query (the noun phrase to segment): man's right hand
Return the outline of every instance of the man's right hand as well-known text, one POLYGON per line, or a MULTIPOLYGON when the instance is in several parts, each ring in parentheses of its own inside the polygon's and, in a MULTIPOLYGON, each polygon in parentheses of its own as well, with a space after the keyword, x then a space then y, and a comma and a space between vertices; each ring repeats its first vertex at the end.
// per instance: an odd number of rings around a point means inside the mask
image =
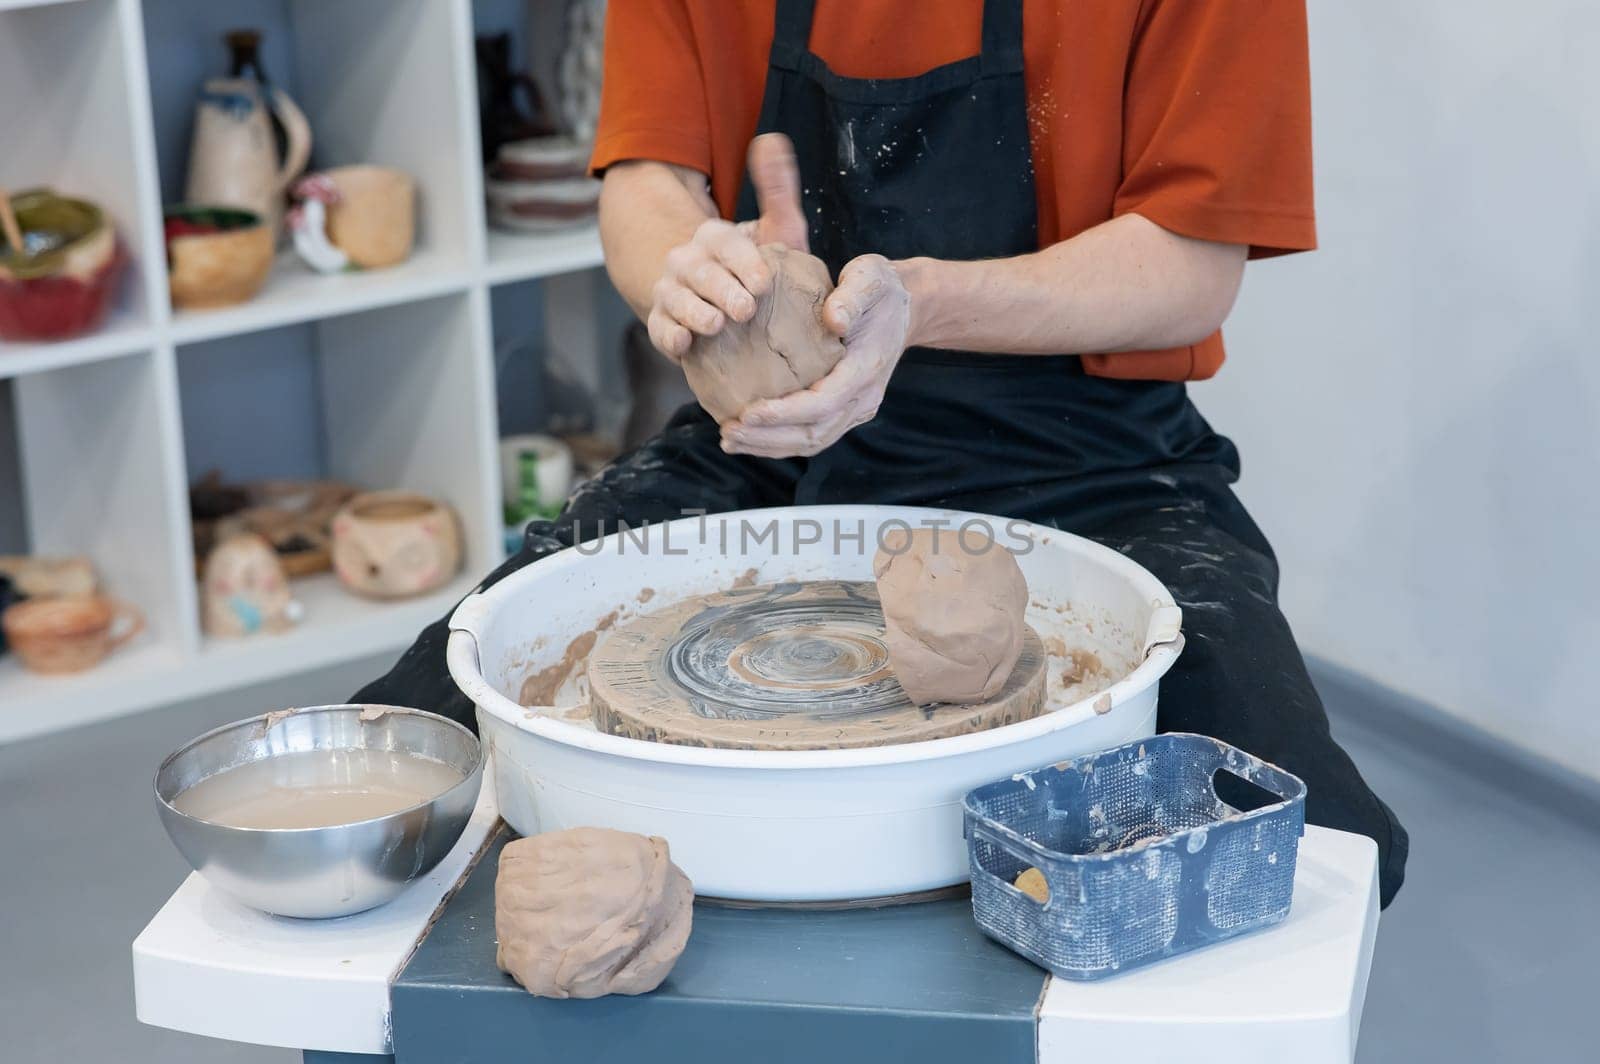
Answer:
POLYGON ((763 243, 781 243, 800 250, 808 250, 807 228, 801 203, 798 169, 791 141, 781 134, 765 134, 752 140, 747 164, 761 214, 756 221, 735 224, 716 217, 701 223, 690 240, 668 251, 663 274, 654 287, 646 325, 654 345, 674 362, 688 352, 694 335, 711 336, 721 330, 728 320, 745 323, 755 312, 757 298, 768 292, 772 278, 758 250, 763 243))

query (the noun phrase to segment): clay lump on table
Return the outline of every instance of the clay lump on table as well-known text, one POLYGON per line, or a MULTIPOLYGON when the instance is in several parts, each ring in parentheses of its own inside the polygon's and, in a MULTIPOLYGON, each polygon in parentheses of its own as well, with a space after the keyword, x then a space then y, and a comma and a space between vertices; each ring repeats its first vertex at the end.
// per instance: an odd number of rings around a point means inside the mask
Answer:
POLYGON ((651 992, 665 979, 685 947, 692 925, 693 885, 672 861, 666 840, 607 829, 584 827, 542 834, 508 843, 502 851, 495 884, 496 964, 534 995, 557 998, 593 998, 611 994, 636 995, 651 992))

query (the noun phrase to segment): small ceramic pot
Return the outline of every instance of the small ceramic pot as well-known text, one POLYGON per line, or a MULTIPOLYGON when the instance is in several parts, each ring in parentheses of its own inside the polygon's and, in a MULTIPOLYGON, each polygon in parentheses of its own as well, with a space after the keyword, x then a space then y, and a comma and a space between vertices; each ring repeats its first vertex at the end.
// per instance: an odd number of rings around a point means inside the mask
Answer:
POLYGON ((102 594, 86 598, 31 599, 9 607, 0 620, 10 647, 25 667, 38 673, 63 674, 80 672, 97 664, 113 650, 135 636, 144 626, 142 614, 130 605, 102 594))
POLYGON ((175 308, 205 308, 236 304, 253 298, 264 285, 273 263, 274 245, 272 232, 259 214, 239 208, 181 205, 167 208, 165 216, 170 293, 175 308))
POLYGON ((414 242, 416 201, 415 182, 403 172, 379 166, 357 165, 331 169, 305 178, 294 187, 300 205, 290 219, 297 251, 315 269, 327 273, 351 267, 365 269, 393 266, 409 257, 414 242))
POLYGON ((343 507, 333 520, 333 565, 343 585, 357 593, 378 598, 400 598, 426 593, 445 585, 459 569, 461 561, 460 535, 455 514, 446 504, 423 495, 393 490, 358 495, 343 507))
POLYGON ((82 334, 100 326, 113 302, 127 259, 103 210, 87 201, 58 196, 47 189, 33 189, 10 197, 24 245, 21 249, 9 247, 0 235, 0 339, 15 341, 59 340, 82 334))

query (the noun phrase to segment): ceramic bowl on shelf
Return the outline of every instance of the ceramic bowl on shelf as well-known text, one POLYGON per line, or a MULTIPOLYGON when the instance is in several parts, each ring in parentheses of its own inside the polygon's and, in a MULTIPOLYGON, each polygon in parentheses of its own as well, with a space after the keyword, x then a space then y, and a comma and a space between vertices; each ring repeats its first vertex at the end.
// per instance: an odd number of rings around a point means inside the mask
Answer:
POLYGON ((548 180, 485 180, 489 221, 499 228, 532 232, 546 232, 588 224, 596 216, 601 181, 584 176, 548 180))
POLYGON ((502 145, 488 175, 491 179, 499 181, 539 181, 583 177, 587 175, 588 162, 593 146, 591 142, 568 136, 548 136, 515 141, 502 145))
POLYGON ((14 249, 0 235, 0 339, 15 341, 60 340, 86 333, 101 325, 114 299, 127 258, 103 209, 90 202, 58 195, 48 189, 32 189, 10 197, 24 246, 14 249))
POLYGON ((274 243, 271 229, 259 214, 242 208, 200 205, 177 205, 166 208, 164 217, 170 291, 175 308, 209 308, 237 304, 253 298, 264 285, 273 263, 274 243))
POLYGON ((357 495, 342 508, 333 520, 333 565, 337 575, 346 588, 369 597, 388 599, 419 595, 440 588, 454 576, 461 564, 460 535, 456 515, 447 504, 421 494, 401 491, 379 491, 357 495))
POLYGON ((115 649, 135 636, 143 627, 143 617, 135 607, 107 596, 96 595, 82 598, 34 598, 10 606, 0 618, 10 648, 28 670, 45 674, 69 674, 83 671, 96 665, 115 649))

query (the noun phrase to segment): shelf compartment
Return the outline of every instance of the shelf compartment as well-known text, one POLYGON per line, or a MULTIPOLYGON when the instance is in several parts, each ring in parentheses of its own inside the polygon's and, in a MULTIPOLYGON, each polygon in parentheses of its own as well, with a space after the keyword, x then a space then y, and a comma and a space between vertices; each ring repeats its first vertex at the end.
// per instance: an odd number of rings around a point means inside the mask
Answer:
MULTIPOLYGON (((473 296, 455 294, 237 337, 222 338, 180 348, 178 360, 189 481, 215 467, 229 482, 273 478, 334 478, 364 490, 396 488, 420 492, 449 502, 460 520, 464 559, 460 579, 475 580, 499 559, 494 549, 499 537, 492 456, 493 426, 478 417, 489 370, 474 334, 473 296)), ((278 654, 285 638, 306 630, 317 647, 328 646, 329 662, 382 647, 380 633, 393 634, 380 618, 393 609, 414 620, 410 601, 373 604, 342 590, 330 577, 293 581, 291 590, 307 609, 303 620, 291 634, 234 639, 201 638, 201 656, 278 654), (368 634, 340 634, 347 623, 368 634)), ((432 603, 433 617, 445 607, 432 603)))
POLYGON ((312 130, 311 172, 359 162, 394 167, 416 181, 418 205, 416 240, 411 260, 395 268, 326 276, 309 271, 287 250, 281 253, 265 289, 251 301, 220 310, 175 312, 171 331, 176 342, 184 343, 434 296, 469 284, 474 251, 467 236, 477 220, 468 203, 478 194, 465 163, 470 153, 456 110, 458 70, 453 41, 454 5, 436 0, 266 0, 257 4, 208 0, 145 0, 143 8, 150 54, 150 77, 162 201, 175 203, 184 197, 194 105, 205 80, 226 74, 227 52, 221 37, 228 30, 250 25, 263 31, 261 58, 275 85, 290 95, 305 113, 312 130))
POLYGON ((317 325, 327 465, 331 476, 369 487, 400 487, 449 501, 461 522, 465 572, 483 574, 498 563, 501 538, 493 372, 486 336, 480 334, 480 294, 452 296, 327 320, 317 325))
POLYGON ((180 506, 181 487, 173 458, 175 438, 171 406, 175 403, 159 352, 67 367, 19 378, 13 383, 21 475, 27 502, 27 541, 38 554, 87 556, 94 563, 104 591, 137 607, 145 617, 146 630, 86 675, 63 678, 29 676, 12 661, 0 678, 0 738, 17 726, 9 710, 30 718, 42 714, 56 720, 94 719, 104 707, 74 701, 95 690, 98 676, 123 669, 142 675, 183 654, 190 644, 187 551, 180 545, 188 530, 180 506), (33 701, 48 696, 49 711, 33 701))
MULTIPOLYGON (((146 168, 140 164, 139 122, 127 87, 137 82, 129 68, 131 50, 124 45, 138 30, 123 25, 124 9, 114 0, 80 0, 10 8, 0 13, 0 99, 9 103, 0 112, 0 186, 13 192, 46 185, 60 194, 93 201, 107 212, 130 258, 107 329, 114 333, 133 333, 151 320, 143 272, 157 262, 140 209, 150 190, 146 168)), ((66 343, 81 344, 59 362, 40 353, 44 345, 0 344, 0 374, 15 351, 43 365, 65 364, 76 355, 102 351, 101 333, 66 343)))

